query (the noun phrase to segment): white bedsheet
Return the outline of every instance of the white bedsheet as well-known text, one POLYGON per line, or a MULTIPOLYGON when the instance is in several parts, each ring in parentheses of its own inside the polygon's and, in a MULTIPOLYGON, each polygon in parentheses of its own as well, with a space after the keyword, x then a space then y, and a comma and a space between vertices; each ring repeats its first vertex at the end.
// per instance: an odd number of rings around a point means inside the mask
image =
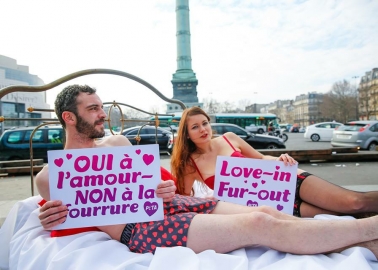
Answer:
MULTIPOLYGON (((159 270, 164 269, 211 269, 218 270, 222 269, 231 270, 262 269, 312 269, 359 269, 378 269, 378 263, 374 254, 367 249, 358 247, 349 249, 341 253, 335 253, 328 255, 313 255, 309 256, 288 254, 268 249, 264 247, 240 249, 228 254, 218 254, 211 250, 196 254, 188 248, 181 247, 167 248, 158 248, 155 254, 137 254, 130 252, 126 246, 110 238, 107 234, 100 232, 88 232, 66 237, 50 238, 49 232, 44 231, 39 222, 38 215, 38 201, 42 198, 34 196, 18 203, 14 206, 0 230, 0 269, 4 270, 9 269, 46 269, 63 270, 72 269, 134 269, 138 270, 147 269, 159 270)), ((331 216, 323 215, 316 218, 339 218, 331 216)))

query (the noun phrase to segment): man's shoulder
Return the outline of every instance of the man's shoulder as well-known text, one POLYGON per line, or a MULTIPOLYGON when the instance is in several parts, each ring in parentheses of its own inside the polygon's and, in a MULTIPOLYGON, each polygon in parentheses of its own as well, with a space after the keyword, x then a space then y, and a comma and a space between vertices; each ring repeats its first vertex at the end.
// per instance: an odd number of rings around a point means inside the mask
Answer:
POLYGON ((120 146, 130 146, 131 144, 127 138, 125 136, 121 135, 113 135, 106 137, 97 143, 97 146, 99 147, 103 147, 120 146))
POLYGON ((35 180, 38 184, 38 180, 43 180, 48 178, 48 175, 49 171, 48 164, 46 164, 42 169, 40 172, 39 171, 35 177, 35 180))

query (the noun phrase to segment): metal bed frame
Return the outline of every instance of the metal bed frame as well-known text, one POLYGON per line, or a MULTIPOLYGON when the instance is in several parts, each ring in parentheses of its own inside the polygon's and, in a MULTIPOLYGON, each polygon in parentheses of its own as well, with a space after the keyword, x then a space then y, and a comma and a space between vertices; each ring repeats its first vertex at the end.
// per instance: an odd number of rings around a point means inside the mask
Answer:
MULTIPOLYGON (((101 74, 109 74, 124 77, 135 81, 145 86, 166 102, 178 104, 184 110, 186 107, 182 101, 174 99, 170 99, 165 96, 153 86, 137 76, 122 71, 109 69, 88 69, 69 74, 50 83, 40 86, 13 85, 0 89, 0 99, 6 95, 15 92, 41 92, 49 90, 64 83, 76 78, 88 75, 101 74)), ((114 101, 112 102, 104 102, 103 105, 111 105, 108 112, 108 116, 106 120, 111 128, 111 121, 110 117, 112 109, 116 107, 118 108, 121 114, 121 131, 124 127, 124 122, 145 122, 147 123, 141 126, 135 139, 139 145, 140 139, 141 139, 139 135, 141 129, 148 124, 154 124, 156 128, 155 133, 156 143, 157 141, 157 128, 161 122, 168 122, 166 121, 159 120, 158 116, 174 116, 174 114, 167 114, 151 113, 127 104, 114 101), (154 120, 132 119, 124 119, 120 105, 128 107, 152 116, 154 116, 154 120)), ((33 149, 32 139, 36 131, 43 126, 53 124, 61 124, 56 119, 50 118, 7 118, 3 116, 0 116, 0 122, 16 120, 39 120, 45 122, 35 127, 29 138, 30 154, 30 171, 31 195, 34 196, 34 192, 33 149)), ((43 112, 54 112, 54 109, 45 109, 30 107, 26 109, 30 112, 38 111, 43 112)), ((110 127, 111 134, 115 134, 110 127)))

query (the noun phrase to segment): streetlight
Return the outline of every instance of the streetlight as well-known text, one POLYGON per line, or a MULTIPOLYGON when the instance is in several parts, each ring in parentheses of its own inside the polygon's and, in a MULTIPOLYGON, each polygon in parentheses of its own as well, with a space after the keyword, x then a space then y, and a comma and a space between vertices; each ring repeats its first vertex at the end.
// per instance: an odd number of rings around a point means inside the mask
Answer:
POLYGON ((355 91, 356 95, 356 120, 359 120, 359 108, 358 110, 359 102, 359 97, 357 89, 357 79, 360 77, 358 76, 353 76, 352 79, 355 79, 355 89, 356 93, 355 91))

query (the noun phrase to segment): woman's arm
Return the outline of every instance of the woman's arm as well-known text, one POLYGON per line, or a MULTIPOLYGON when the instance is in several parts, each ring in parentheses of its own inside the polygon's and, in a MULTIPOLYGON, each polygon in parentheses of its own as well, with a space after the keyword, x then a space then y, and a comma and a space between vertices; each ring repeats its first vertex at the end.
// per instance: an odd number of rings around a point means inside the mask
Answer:
POLYGON ((259 159, 269 160, 282 161, 287 165, 292 165, 297 164, 297 161, 287 154, 283 154, 278 157, 276 157, 268 155, 263 155, 238 136, 231 132, 229 132, 224 134, 227 138, 232 143, 234 147, 239 148, 243 156, 250 158, 259 159))

